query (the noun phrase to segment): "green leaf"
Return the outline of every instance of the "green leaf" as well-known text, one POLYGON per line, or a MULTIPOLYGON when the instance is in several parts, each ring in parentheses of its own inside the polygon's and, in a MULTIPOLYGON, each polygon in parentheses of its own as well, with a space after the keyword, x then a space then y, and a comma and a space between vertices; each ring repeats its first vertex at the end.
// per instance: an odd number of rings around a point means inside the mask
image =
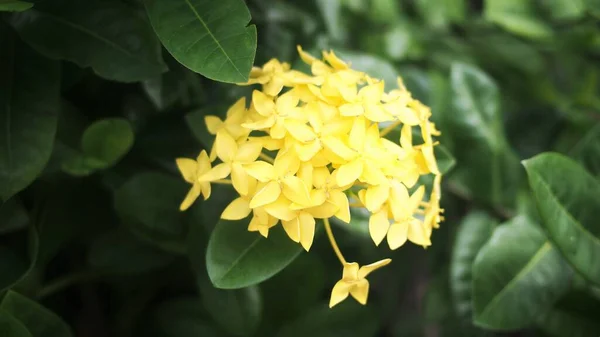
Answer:
POLYGON ((597 17, 600 16, 600 0, 585 0, 585 3, 587 7, 588 11, 589 11, 594 15, 597 17))
POLYGON ((492 235, 498 221, 486 213, 481 211, 473 211, 466 216, 462 221, 458 229, 453 246, 450 264, 450 285, 454 304, 457 314, 462 317, 471 319, 473 309, 472 306, 472 295, 473 287, 472 282, 473 276, 472 267, 475 259, 480 250, 492 235))
POLYGON ((600 175, 600 122, 590 129, 575 145, 569 152, 569 156, 581 163, 589 172, 597 176, 600 175))
POLYGON ((4 246, 0 246, 0 292, 10 287, 16 283, 27 273, 29 264, 27 260, 10 248, 4 246))
POLYGON ((0 129, 3 135, 0 140, 0 199, 5 201, 26 187, 40 174, 50 157, 56 130, 59 99, 59 83, 60 75, 58 63, 47 59, 39 55, 20 42, 5 24, 0 23, 0 92, 0 129))
POLYGON ((246 26, 251 18, 250 13, 243 0, 222 0, 217 2, 209 0, 144 0, 148 15, 156 33, 167 50, 181 63, 190 69, 216 81, 229 82, 234 83, 247 81, 255 58, 257 39, 255 25, 246 26))
POLYGON ((362 306, 351 299, 349 299, 332 309, 329 308, 324 304, 309 310, 303 315, 284 325, 275 337, 303 337, 307 336, 316 337, 342 337, 351 336, 372 337, 376 336, 379 329, 379 319, 372 306, 362 306))
POLYGON ((532 324, 539 314, 543 314, 567 291, 572 274, 558 251, 545 237, 543 233, 527 218, 520 216, 496 228, 492 236, 476 257, 473 266, 473 315, 474 323, 487 329, 512 330, 524 328, 532 324))
POLYGON ((117 162, 129 151, 133 144, 134 140, 134 135, 130 124, 125 118, 109 118, 97 121, 87 128, 83 134, 81 144, 82 153, 70 159, 63 164, 63 169, 67 172, 74 175, 86 175, 92 173, 97 170, 109 168, 117 162))
POLYGON ((209 281, 203 279, 199 283, 201 298, 202 303, 211 317, 220 325, 223 330, 228 332, 229 335, 242 337, 254 335, 261 319, 262 309, 262 301, 260 289, 256 286, 233 290, 216 289, 209 281))
POLYGON ((345 40, 347 34, 346 27, 343 23, 342 7, 341 0, 317 0, 316 4, 323 19, 325 23, 326 28, 329 35, 333 40, 341 41, 345 40))
POLYGON ((442 29, 452 23, 460 23, 464 21, 466 17, 467 7, 467 1, 463 0, 417 0, 416 5, 420 15, 423 17, 429 26, 437 28, 441 27, 442 29))
POLYGON ((597 313, 600 312, 600 302, 591 297, 589 293, 578 291, 572 291, 566 295, 550 310, 538 318, 537 322, 537 326, 549 336, 558 337, 568 336, 571 337, 583 337, 600 335, 600 323, 597 319, 597 313))
POLYGON ((379 57, 363 53, 350 51, 336 50, 336 54, 338 54, 340 58, 347 62, 351 63, 353 69, 368 73, 370 76, 384 80, 386 90, 397 88, 397 82, 398 72, 391 63, 379 57))
POLYGON ((94 268, 115 273, 134 274, 146 272, 158 269, 164 267, 174 260, 174 256, 156 248, 153 246, 141 241, 128 232, 120 230, 115 230, 98 237, 91 245, 88 257, 89 264, 94 268))
POLYGON ((534 6, 534 2, 530 1, 514 0, 485 0, 485 6, 484 15, 486 19, 497 24, 512 33, 528 38, 542 40, 550 39, 553 33, 551 28, 538 18, 534 6))
POLYGON ((32 337, 69 337, 73 336, 70 327, 58 316, 44 307, 30 299, 13 291, 9 291, 4 298, 0 305, 0 309, 9 313, 26 326, 32 337))
POLYGON ((0 3, 0 11, 17 12, 21 12, 29 9, 33 7, 33 4, 28 2, 22 1, 13 1, 9 0, 5 2, 4 1, 0 3))
POLYGON ((516 156, 508 146, 504 133, 497 86, 487 75, 476 68, 465 64, 454 63, 451 70, 452 104, 453 113, 445 115, 444 120, 453 139, 453 143, 458 164, 456 179, 466 186, 474 197, 495 204, 509 204, 513 202, 520 179, 520 168, 516 156))
POLYGON ((199 104, 202 100, 202 87, 200 82, 201 78, 196 74, 188 70, 173 60, 174 65, 170 65, 170 70, 163 74, 154 78, 147 80, 142 83, 143 88, 149 98, 158 110, 164 110, 178 106, 187 107, 199 104))
POLYGON ((0 204, 0 234, 8 233, 12 232, 17 231, 26 227, 29 221, 29 217, 26 210, 18 198, 10 198, 7 202, 0 204))
POLYGON ((584 0, 547 0, 545 1, 541 1, 542 8, 546 10, 554 20, 575 20, 580 18, 584 15, 586 7, 585 6, 584 0))
POLYGON ((593 177, 578 164, 562 155, 554 153, 543 153, 523 162, 529 178, 529 182, 545 227, 550 238, 573 268, 590 281, 600 285, 600 225, 597 216, 600 205, 600 182, 593 177))
POLYGON ((167 70, 160 53, 159 44, 149 24, 130 7, 118 1, 91 0, 83 2, 76 0, 39 1, 33 9, 13 16, 10 21, 22 38, 39 52, 50 58, 71 61, 82 67, 91 67, 97 75, 108 79, 125 82, 133 82, 151 78, 167 70))
POLYGON ((4 311, 0 309, 0 330, 2 333, 3 337, 34 337, 27 329, 23 324, 11 315, 4 311))
POLYGON ((215 337, 220 336, 213 327, 212 327, 204 320, 203 316, 202 306, 198 298, 194 297, 187 297, 185 298, 178 298, 161 304, 154 312, 154 323, 157 327, 156 331, 159 337, 200 337, 198 336, 215 337))
POLYGON ((115 192, 114 204, 118 213, 135 234, 148 241, 153 243, 166 250, 183 254, 185 250, 185 242, 187 235, 188 227, 185 221, 185 213, 178 210, 179 206, 191 186, 187 184, 181 179, 159 173, 145 172, 135 175, 126 182, 115 192))
POLYGON ((301 250, 301 246, 288 238, 281 226, 274 227, 269 233, 269 237, 265 238, 256 232, 249 232, 247 229, 250 218, 234 221, 221 220, 217 225, 212 234, 209 241, 206 256, 207 271, 211 281, 217 288, 226 289, 237 289, 260 283, 278 273, 296 258, 301 250))

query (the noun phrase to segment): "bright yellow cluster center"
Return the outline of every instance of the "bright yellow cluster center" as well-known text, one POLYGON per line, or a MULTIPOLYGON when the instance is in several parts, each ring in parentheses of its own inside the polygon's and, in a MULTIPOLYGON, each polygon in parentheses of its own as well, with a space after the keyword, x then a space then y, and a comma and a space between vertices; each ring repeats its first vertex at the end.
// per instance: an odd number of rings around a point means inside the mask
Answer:
MULTIPOLYGON (((280 223, 291 240, 300 243, 308 252, 313 242, 317 219, 322 219, 347 275, 353 274, 352 282, 345 276, 332 295, 332 306, 350 294, 362 303, 366 302, 368 287, 364 277, 368 272, 347 272, 358 268, 358 264, 346 263, 335 243, 328 220, 333 216, 348 224, 351 219, 350 207, 366 208, 370 212, 369 233, 377 246, 386 238, 390 249, 396 249, 408 241, 425 247, 429 246, 432 229, 437 227, 442 218, 439 204, 441 176, 434 156, 435 136, 440 135, 430 119, 430 109, 412 97, 398 78, 398 89, 386 92, 382 81, 355 70, 331 52, 323 52, 324 61, 311 56, 298 47, 300 58, 311 67, 312 76, 292 69, 288 64, 272 59, 261 68, 253 68, 248 82, 241 85, 261 84, 262 90, 253 90, 250 107, 242 97, 229 109, 225 120, 212 116, 206 116, 207 129, 216 139, 209 155, 203 150, 196 160, 181 158, 176 161, 184 178, 193 185, 180 208, 185 211, 201 194, 209 198, 212 183, 231 183, 239 195, 222 213, 221 218, 229 220, 243 219, 252 214, 248 229, 267 237, 270 228, 280 223), (427 194, 424 185, 416 186, 420 176, 434 174, 433 187, 427 194), (384 137, 397 128, 400 135, 395 142, 384 137), (421 135, 422 143, 413 145, 413 132, 421 135), (219 163, 211 166, 218 157, 219 163)), ((371 265, 379 267, 390 262, 385 260, 371 265)))

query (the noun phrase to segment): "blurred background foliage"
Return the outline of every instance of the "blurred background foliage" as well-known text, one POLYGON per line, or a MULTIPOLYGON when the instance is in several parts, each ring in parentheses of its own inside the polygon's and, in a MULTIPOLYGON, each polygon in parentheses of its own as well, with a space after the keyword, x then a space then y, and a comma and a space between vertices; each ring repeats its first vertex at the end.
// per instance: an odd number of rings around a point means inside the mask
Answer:
POLYGON ((3 337, 130 336, 170 337, 213 336, 391 336, 600 336, 600 185, 597 179, 600 172, 600 1, 594 0, 199 0, 51 0, 29 1, 0 0, 0 213, 0 329, 3 337), (215 262, 205 256, 209 240, 217 251, 230 241, 243 246, 249 234, 218 226, 220 212, 235 195, 226 187, 214 186, 213 197, 182 213, 177 208, 187 189, 175 167, 175 157, 192 157, 212 143, 203 124, 204 114, 224 114, 228 105, 253 89, 230 84, 244 81, 253 63, 259 65, 274 57, 298 66, 296 44, 314 53, 331 48, 358 69, 385 80, 390 89, 400 74, 413 95, 430 106, 446 152, 439 154, 446 170, 442 199, 446 221, 434 232, 430 249, 406 246, 396 251, 375 247, 368 235, 366 215, 353 213, 353 224, 336 226, 342 249, 358 261, 372 261, 390 255, 395 263, 372 276, 369 304, 364 307, 350 301, 328 310, 327 297, 341 270, 321 232, 309 254, 288 246, 262 247, 253 257, 274 256, 273 261, 250 259, 244 267, 265 282, 250 282, 234 268, 229 290, 216 288, 208 274, 215 262), (224 53, 237 56, 229 63, 202 36, 212 27, 224 53), (195 7, 198 19, 211 11, 221 13, 203 27, 184 4, 195 7))

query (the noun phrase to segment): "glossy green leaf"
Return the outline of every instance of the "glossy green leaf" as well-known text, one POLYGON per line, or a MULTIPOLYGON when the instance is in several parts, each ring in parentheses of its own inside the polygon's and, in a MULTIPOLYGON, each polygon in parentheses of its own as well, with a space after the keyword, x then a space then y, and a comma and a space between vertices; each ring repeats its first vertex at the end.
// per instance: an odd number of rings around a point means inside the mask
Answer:
POLYGON ((520 179, 520 169, 517 158, 508 146, 504 134, 498 89, 496 85, 487 75, 476 68, 465 64, 455 63, 451 68, 452 106, 453 114, 447 114, 444 119, 450 129, 458 165, 456 178, 470 191, 474 198, 497 204, 509 204, 513 202, 520 179))
POLYGON ((467 0, 417 0, 416 3, 419 13, 431 27, 445 27, 452 23, 460 23, 464 21, 466 17, 467 7, 467 0))
POLYGON ((600 182, 593 177, 578 164, 562 155, 554 153, 543 153, 523 162, 529 178, 529 182, 545 227, 549 237, 561 252, 567 261, 582 275, 590 281, 600 285, 600 224, 597 217, 600 206, 600 182))
POLYGON ((170 70, 163 74, 152 79, 143 82, 142 86, 149 98, 158 110, 163 110, 175 107, 187 107, 198 104, 203 100, 202 91, 202 86, 200 82, 201 78, 196 74, 187 70, 187 69, 177 63, 176 65, 170 65, 170 70))
POLYGON ((255 57, 257 40, 255 25, 247 26, 251 18, 249 10, 242 0, 224 0, 216 2, 209 0, 144 0, 148 15, 156 33, 167 50, 181 63, 190 69, 214 80, 234 83, 247 81, 255 57))
POLYGON ((59 316, 32 300, 16 292, 9 291, 0 304, 0 309, 9 313, 27 327, 32 337, 69 337, 73 336, 71 329, 59 316))
POLYGON ((600 175, 600 123, 590 129, 575 145, 569 152, 569 156, 581 163, 589 172, 597 176, 600 175))
POLYGON ((262 308, 262 301, 260 289, 256 286, 247 287, 242 289, 230 290, 216 289, 207 279, 199 282, 200 291, 202 304, 209 314, 221 327, 226 332, 231 335, 240 337, 253 335, 257 328, 261 320, 262 308))
POLYGON ((585 0, 585 3, 587 7, 588 11, 589 11, 597 17, 600 16, 600 0, 585 0))
POLYGON ((551 37, 553 33, 551 28, 538 18, 535 11, 534 2, 530 1, 514 0, 486 0, 484 5, 485 9, 484 14, 486 19, 497 24, 512 33, 525 37, 535 39, 547 39, 551 37))
POLYGON ((342 337, 351 336, 372 337, 376 336, 379 329, 379 320, 377 315, 372 306, 362 306, 351 299, 349 299, 330 310, 326 305, 321 305, 310 309, 303 315, 285 324, 275 336, 278 337, 301 337, 305 336, 318 337, 342 337))
POLYGON ((163 251, 138 239, 131 234, 121 230, 114 230, 106 233, 98 237, 92 244, 89 251, 88 260, 89 264, 95 269, 116 273, 133 274, 147 272, 161 268, 173 261, 174 256, 163 251))
POLYGON ((537 326, 549 336, 556 337, 561 337, 565 336, 574 337, 583 337, 600 335, 600 323, 597 319, 597 315, 600 310, 600 301, 591 297, 589 293, 578 291, 573 291, 568 293, 560 300, 556 304, 553 308, 539 317, 537 321, 537 326))
POLYGON ((474 211, 464 217, 457 232, 452 251, 450 266, 450 285, 455 309, 458 315, 465 318, 470 318, 473 310, 472 306, 473 278, 472 267, 476 257, 480 250, 492 235, 498 221, 483 211, 474 211))
POLYGON ((346 25, 344 25, 343 18, 342 5, 341 0, 317 0, 316 4, 325 23, 326 28, 329 35, 333 40, 342 41, 346 38, 347 33, 346 29, 346 25))
POLYGON ((585 2, 587 0, 548 0, 540 2, 542 6, 549 14, 553 19, 558 20, 573 20, 581 18, 584 14, 586 9, 585 2))
POLYGON ((81 153, 63 164, 63 169, 67 172, 74 175, 86 175, 92 173, 97 170, 109 168, 117 162, 129 151, 133 144, 134 136, 130 123, 126 119, 120 118, 110 118, 97 121, 88 127, 83 134, 81 142, 81 153))
POLYGON ((492 236, 479 252, 473 264, 473 319, 476 324, 488 329, 509 330, 521 329, 530 326, 539 315, 547 311, 568 289, 572 273, 558 251, 539 229, 525 217, 518 217, 496 228, 492 236))
POLYGON ((274 227, 269 233, 269 238, 264 238, 257 232, 249 232, 247 229, 250 218, 234 221, 221 220, 214 229, 209 241, 206 256, 207 271, 211 281, 217 288, 228 289, 238 289, 259 283, 278 273, 296 258, 302 249, 300 245, 290 240, 280 226, 274 227))
POLYGON ((26 227, 29 221, 29 217, 26 210, 19 199, 15 198, 10 198, 7 202, 0 204, 0 234, 12 232, 22 229, 26 227))
POLYGON ((397 82, 398 72, 391 63, 377 56, 358 52, 339 50, 335 50, 336 54, 345 61, 351 64, 353 69, 365 72, 374 77, 384 80, 386 90, 391 90, 397 87, 397 82))
POLYGON ((60 75, 58 63, 44 58, 19 41, 11 29, 0 22, 0 92, 0 127, 3 135, 0 139, 0 199, 5 201, 15 194, 29 185, 42 171, 50 157, 56 130, 59 99, 59 84, 60 75))
POLYGON ((0 329, 3 337, 34 337, 21 322, 14 317, 8 313, 0 309, 0 329))
POLYGON ((185 243, 188 227, 185 221, 185 212, 179 211, 179 206, 191 186, 176 177, 152 172, 144 172, 135 175, 127 181, 115 192, 114 201, 115 208, 123 220, 130 226, 131 230, 142 238, 151 242, 166 250, 181 253, 185 252, 185 243))
POLYGON ((89 0, 84 2, 76 0, 40 1, 30 10, 13 16, 10 21, 22 38, 39 52, 50 58, 72 61, 82 67, 90 67, 100 76, 108 79, 125 82, 133 82, 151 78, 167 70, 162 59, 158 42, 148 22, 141 17, 130 7, 118 1, 89 0))
POLYGON ((7 0, 9 1, 4 1, 0 2, 0 11, 15 12, 21 12, 29 9, 33 7, 33 4, 25 1, 15 1, 7 0))
POLYGON ((204 313, 199 299, 195 297, 186 297, 171 300, 160 305, 153 311, 154 318, 153 322, 156 327, 154 331, 158 337, 217 337, 221 336, 204 318, 204 313))

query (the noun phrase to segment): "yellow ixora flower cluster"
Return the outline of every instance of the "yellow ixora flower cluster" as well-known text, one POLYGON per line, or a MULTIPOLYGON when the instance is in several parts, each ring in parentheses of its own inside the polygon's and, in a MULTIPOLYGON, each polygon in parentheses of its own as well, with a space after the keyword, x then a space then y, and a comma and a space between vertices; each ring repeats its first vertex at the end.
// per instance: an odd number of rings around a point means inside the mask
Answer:
POLYGON ((253 68, 248 82, 240 85, 260 84, 263 90, 254 90, 249 107, 244 97, 240 99, 228 110, 225 120, 212 116, 205 116, 208 131, 216 137, 210 154, 203 150, 196 160, 179 158, 177 164, 184 178, 192 187, 181 206, 184 211, 202 194, 206 200, 211 194, 211 183, 231 183, 239 195, 222 213, 221 219, 238 220, 252 215, 247 228, 267 237, 270 229, 280 222, 290 239, 299 243, 308 252, 313 242, 317 219, 322 219, 330 241, 343 267, 343 277, 333 288, 330 307, 352 295, 359 303, 366 304, 369 285, 365 277, 372 271, 389 263, 389 258, 359 268, 358 264, 346 262, 335 241, 328 219, 334 216, 346 223, 351 221, 350 207, 364 207, 370 212, 369 233, 377 246, 386 238, 390 249, 397 249, 408 240, 424 247, 430 246, 432 229, 438 227, 442 218, 439 204, 441 177, 434 154, 434 137, 440 134, 430 120, 431 110, 413 97, 398 78, 398 89, 386 92, 382 81, 355 70, 331 52, 323 52, 323 59, 318 59, 298 48, 301 59, 311 67, 312 76, 289 68, 289 64, 272 59, 261 68, 253 68), (434 174, 433 189, 427 194, 424 186, 416 186, 419 176, 434 174), (384 137, 396 128, 401 131, 396 143, 384 137), (413 132, 421 132, 422 144, 413 144, 413 132))

